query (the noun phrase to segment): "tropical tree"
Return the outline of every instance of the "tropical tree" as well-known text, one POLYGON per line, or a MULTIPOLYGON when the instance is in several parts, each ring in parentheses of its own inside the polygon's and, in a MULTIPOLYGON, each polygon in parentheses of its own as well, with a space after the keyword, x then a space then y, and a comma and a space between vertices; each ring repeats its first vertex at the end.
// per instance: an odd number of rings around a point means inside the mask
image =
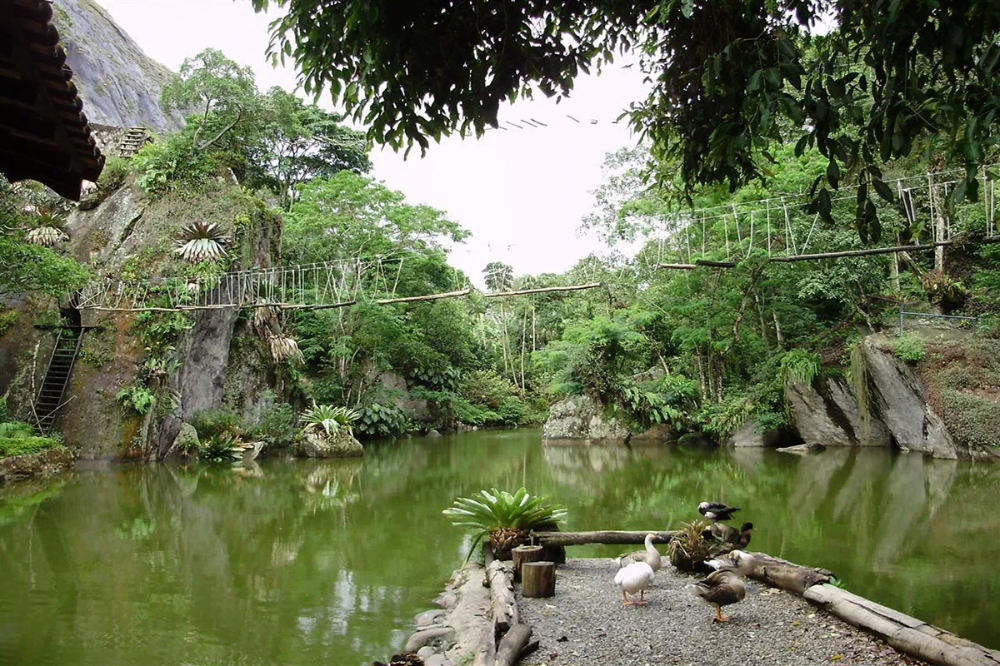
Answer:
MULTIPOLYGON (((636 50, 653 84, 650 94, 629 108, 631 126, 651 141, 655 157, 678 162, 686 195, 702 184, 727 183, 731 190, 766 175, 773 145, 787 141, 819 150, 828 165, 816 183, 836 188, 848 172, 862 183, 854 213, 862 240, 877 239, 881 232, 874 196, 892 199, 879 166, 934 145, 966 168, 966 179, 950 194, 953 202, 977 193, 976 172, 1000 134, 1000 6, 990 0, 958 0, 940 4, 917 0, 750 0, 746 2, 694 0, 593 0, 577 3, 492 0, 460 6, 446 0, 420 3, 403 12, 382 2, 295 0, 251 0, 258 11, 277 4, 288 12, 273 24, 271 49, 275 58, 293 57, 307 91, 329 90, 336 102, 370 125, 370 139, 399 148, 428 147, 430 141, 456 130, 480 133, 497 124, 500 105, 539 90, 547 96, 568 96, 577 77, 609 62, 615 54, 636 50), (831 34, 819 36, 821 22, 835 26, 831 34), (454 26, 475 26, 475 30, 456 30, 454 26)), ((824 186, 814 202, 819 213, 830 218, 832 197, 824 186)))
POLYGON ((270 186, 279 196, 282 207, 287 209, 293 201, 299 184, 311 179, 331 177, 341 170, 348 170, 360 174, 368 172, 371 166, 364 134, 340 124, 342 117, 313 105, 308 105, 296 96, 278 87, 273 87, 263 96, 258 140, 246 147, 251 154, 252 176, 260 184, 270 186))

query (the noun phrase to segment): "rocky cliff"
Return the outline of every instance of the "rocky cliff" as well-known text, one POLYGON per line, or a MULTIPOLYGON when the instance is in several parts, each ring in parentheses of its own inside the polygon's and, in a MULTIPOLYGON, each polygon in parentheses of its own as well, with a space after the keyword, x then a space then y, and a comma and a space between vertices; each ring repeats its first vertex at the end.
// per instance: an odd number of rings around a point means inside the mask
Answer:
MULTIPOLYGON (((148 459, 166 457, 179 434, 182 421, 204 410, 229 406, 253 420, 259 416, 263 392, 276 386, 275 366, 264 343, 235 308, 193 312, 82 312, 82 323, 87 329, 56 425, 69 448, 82 459, 148 459), (157 396, 154 404, 143 411, 118 397, 121 392, 135 387, 147 388, 157 396)), ((200 269, 184 262, 174 253, 174 241, 180 228, 197 220, 217 223, 230 234, 232 267, 270 265, 279 254, 281 219, 232 181, 221 178, 203 192, 150 197, 129 181, 91 210, 76 209, 67 216, 68 252, 93 268, 98 275, 137 278, 187 275, 200 269)), ((30 422, 32 401, 43 379, 61 314, 57 303, 45 299, 20 303, 14 325, 0 338, 0 395, 9 391, 8 403, 14 415, 30 422)))
POLYGON ((860 343, 861 356, 853 371, 860 374, 861 399, 846 379, 835 377, 818 377, 811 385, 793 384, 786 386, 786 400, 790 407, 795 428, 806 443, 828 446, 892 446, 938 458, 1000 459, 1000 341, 974 338, 944 342, 928 341, 924 360, 905 363, 893 353, 891 339, 881 334, 868 337, 860 343))
POLYGON ((136 43, 115 23, 105 9, 92 0, 54 0, 53 20, 67 53, 68 63, 74 73, 73 80, 85 105, 84 111, 91 122, 121 127, 142 126, 160 132, 179 129, 183 124, 182 114, 166 114, 159 105, 161 90, 173 75, 166 67, 148 57, 136 43))

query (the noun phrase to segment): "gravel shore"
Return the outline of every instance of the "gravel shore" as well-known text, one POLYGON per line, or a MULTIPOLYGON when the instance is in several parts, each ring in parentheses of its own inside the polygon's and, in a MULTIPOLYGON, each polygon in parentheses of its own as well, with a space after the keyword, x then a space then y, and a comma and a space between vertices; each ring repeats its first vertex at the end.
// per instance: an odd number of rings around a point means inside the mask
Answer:
POLYGON ((745 601, 725 609, 732 621, 722 624, 713 621, 714 609, 685 589, 697 578, 679 573, 666 562, 646 596, 647 606, 622 607, 620 593, 612 581, 618 565, 608 559, 574 559, 558 568, 556 597, 545 599, 518 599, 522 621, 530 624, 542 646, 523 664, 561 666, 646 666, 680 664, 686 666, 801 666, 823 664, 878 666, 921 664, 795 596, 748 580, 745 601))

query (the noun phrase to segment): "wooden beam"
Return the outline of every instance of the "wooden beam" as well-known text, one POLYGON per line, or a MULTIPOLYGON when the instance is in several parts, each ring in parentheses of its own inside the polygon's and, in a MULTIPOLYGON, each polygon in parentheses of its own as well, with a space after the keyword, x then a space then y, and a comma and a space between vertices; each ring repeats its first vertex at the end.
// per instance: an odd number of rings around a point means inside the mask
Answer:
POLYGON ((467 288, 463 290, 443 293, 418 296, 377 300, 376 303, 382 305, 402 303, 428 301, 466 296, 471 293, 471 288, 467 288))
POLYGON ((602 283, 598 282, 596 283, 591 283, 561 287, 550 287, 520 290, 483 294, 484 298, 495 298, 511 296, 558 292, 587 290, 601 287, 602 283))
POLYGON ((821 253, 788 257, 773 257, 768 260, 772 263, 789 263, 793 262, 852 257, 871 256, 876 255, 929 250, 939 247, 965 243, 976 244, 987 244, 1000 243, 1000 236, 992 236, 978 239, 962 238, 916 245, 908 245, 856 250, 821 253))
POLYGON ((660 543, 668 543, 673 536, 680 532, 672 531, 644 530, 646 531, 602 531, 580 532, 532 532, 531 536, 535 538, 544 546, 560 546, 602 544, 616 545, 623 544, 643 544, 647 534, 653 533, 656 537, 653 542, 660 543))

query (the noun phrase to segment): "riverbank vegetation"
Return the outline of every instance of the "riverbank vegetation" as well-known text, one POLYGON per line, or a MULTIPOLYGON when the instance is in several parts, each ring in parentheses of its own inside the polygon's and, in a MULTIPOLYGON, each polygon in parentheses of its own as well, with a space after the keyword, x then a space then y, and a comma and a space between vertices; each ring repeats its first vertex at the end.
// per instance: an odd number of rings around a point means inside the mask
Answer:
MULTIPOLYGON (((510 427, 541 423, 550 404, 567 396, 588 395, 635 433, 655 427, 721 441, 747 421, 766 431, 787 426, 786 382, 810 383, 820 374, 851 375, 851 350, 864 335, 894 326, 901 307, 978 317, 977 332, 988 338, 997 334, 997 247, 979 242, 994 229, 992 169, 994 117, 980 109, 966 110, 966 136, 956 145, 942 127, 903 123, 895 134, 872 128, 861 111, 891 101, 876 90, 875 62, 835 78, 829 59, 843 48, 838 39, 869 44, 851 20, 837 37, 820 41, 798 30, 775 36, 765 62, 743 62, 731 73, 743 91, 734 97, 718 87, 734 56, 699 50, 700 90, 732 113, 695 122, 695 107, 661 127, 654 109, 665 89, 631 110, 632 123, 646 132, 640 146, 608 155, 606 181, 595 193, 595 209, 582 225, 602 238, 606 247, 562 274, 522 275, 499 261, 484 266, 482 279, 490 293, 597 283, 598 288, 486 299, 475 292, 464 298, 382 304, 377 300, 461 291, 474 279, 448 263, 448 251, 470 233, 443 211, 410 202, 369 175, 368 140, 420 144, 459 121, 441 116, 428 127, 411 127, 405 113, 400 135, 375 123, 367 136, 342 124, 343 118, 277 89, 258 91, 251 72, 211 49, 187 60, 163 96, 164 108, 190 111, 185 127, 146 146, 130 161, 112 160, 92 196, 94 206, 119 188, 131 187, 156 204, 145 213, 144 226, 155 220, 160 238, 144 238, 116 272, 128 279, 183 275, 194 296, 226 271, 274 264, 337 263, 341 306, 314 310, 259 307, 241 314, 240 350, 269 362, 259 370, 275 388, 264 409, 247 410, 230 399, 231 428, 207 427, 205 414, 187 414, 201 437, 252 436, 277 447, 299 438, 309 404, 353 414, 350 431, 362 438, 468 427, 510 427), (782 261, 794 254, 859 251, 876 243, 907 244, 940 242, 943 227, 955 243, 936 252, 846 256, 824 261, 782 261), (709 141, 733 121, 743 129, 709 141), (876 157, 875 139, 890 146, 876 157), (722 265, 694 267, 696 258, 722 265)), ((67 243, 53 213, 31 188, 4 189, 4 242, 18 261, 0 273, 0 294, 31 289, 56 298, 107 267, 78 264, 59 249, 67 243), (35 243, 43 225, 52 243, 35 243)), ((188 312, 146 312, 137 316, 133 330, 145 351, 135 383, 119 385, 116 397, 126 418, 176 415, 185 411, 170 380, 183 366, 178 344, 198 319, 188 312)), ((897 340, 893 351, 905 362, 938 362, 941 352, 915 335, 897 340)), ((990 391, 976 379, 947 404, 986 409, 990 391)), ((313 84, 336 86, 304 46, 296 55, 313 84)), ((994 82, 996 58, 961 71, 979 83, 994 82)), ((661 18, 681 23, 702 19, 706 9, 672 7, 661 18)), ((466 119, 477 127, 494 120, 495 111, 476 107, 466 119)), ((546 86, 563 87, 577 74, 564 71, 543 77, 546 86)), ((955 93, 952 83, 926 80, 935 95, 955 93)), ((931 63, 942 56, 940 43, 920 55, 931 63)), ((337 90, 357 108, 358 87, 337 90)), ((372 108, 398 109, 401 100, 387 97, 372 108)), ((994 52, 975 40, 973 50, 985 59, 994 52)), ((280 30, 296 30, 293 14, 280 30)), ((386 56, 367 57, 363 70, 386 56)))

